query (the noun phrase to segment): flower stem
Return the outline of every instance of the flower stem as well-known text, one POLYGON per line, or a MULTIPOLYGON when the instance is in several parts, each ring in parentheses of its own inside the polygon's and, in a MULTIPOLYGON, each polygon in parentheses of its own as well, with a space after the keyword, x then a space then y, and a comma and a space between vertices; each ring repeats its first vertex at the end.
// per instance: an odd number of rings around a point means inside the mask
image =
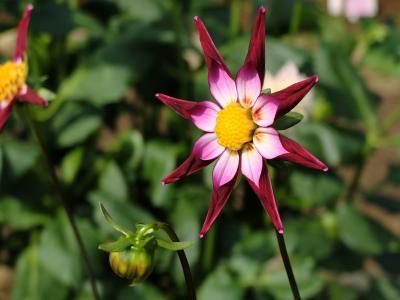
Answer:
POLYGON ((295 34, 299 31, 301 21, 302 7, 302 0, 295 0, 295 3, 294 3, 292 15, 290 23, 290 34, 292 38, 293 38, 295 34))
POLYGON ((85 248, 84 243, 81 236, 77 226, 71 210, 69 207, 62 191, 61 185, 57 174, 56 169, 52 161, 39 129, 35 121, 32 117, 31 112, 29 106, 25 110, 26 119, 28 119, 29 123, 32 133, 35 137, 45 159, 56 194, 64 209, 76 240, 78 244, 81 255, 86 271, 88 277, 91 285, 93 295, 95 300, 101 300, 96 287, 96 283, 93 272, 90 262, 88 254, 85 248))
MULTIPOLYGON (((195 288, 194 287, 192 276, 187 258, 185 254, 184 250, 178 250, 177 252, 182 268, 189 296, 188 299, 192 300, 196 300, 195 288)), ((167 233, 170 239, 174 242, 180 242, 180 241, 177 235, 173 229, 169 224, 165 223, 158 222, 157 225, 167 233)))
POLYGON ((277 231, 276 230, 276 234, 280 251, 281 255, 285 268, 289 281, 294 300, 301 300, 301 299, 297 285, 295 278, 290 261, 287 251, 285 242, 283 234, 281 234, 277 231))

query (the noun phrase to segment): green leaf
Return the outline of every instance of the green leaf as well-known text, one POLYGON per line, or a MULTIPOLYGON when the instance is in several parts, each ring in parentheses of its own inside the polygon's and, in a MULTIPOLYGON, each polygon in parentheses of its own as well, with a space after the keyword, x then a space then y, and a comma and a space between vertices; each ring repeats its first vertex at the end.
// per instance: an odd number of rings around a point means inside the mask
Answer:
POLYGON ((67 184, 72 184, 75 180, 80 167, 82 162, 84 152, 84 148, 76 148, 71 151, 65 156, 64 157, 61 164, 60 172, 62 180, 67 184))
POLYGON ((359 253, 364 254, 379 254, 383 250, 380 242, 375 235, 372 227, 368 220, 364 217, 352 207, 344 204, 339 206, 337 210, 338 223, 339 227, 339 234, 341 239, 343 243, 351 249, 359 253))
POLYGON ((29 300, 56 299, 66 299, 69 288, 58 280, 41 265, 38 259, 38 248, 35 239, 22 253, 18 258, 16 265, 16 274, 14 280, 12 292, 10 299, 13 300, 29 300))
POLYGON ((221 264, 211 273, 210 273, 200 287, 198 293, 198 300, 221 299, 238 300, 243 299, 244 294, 245 290, 244 287, 238 284, 236 279, 233 275, 228 268, 226 264, 221 264))
POLYGON ((145 153, 143 159, 143 164, 142 175, 146 180, 150 181, 151 185, 149 190, 150 198, 154 205, 158 207, 162 206, 166 207, 169 203, 167 202, 171 195, 173 188, 171 185, 163 185, 160 183, 161 179, 174 170, 175 166, 178 147, 174 145, 157 141, 149 141, 145 147, 145 153))
POLYGON ((368 128, 374 129, 376 126, 377 116, 371 95, 368 93, 360 76, 350 62, 348 57, 338 48, 326 43, 321 45, 315 55, 315 69, 320 78, 321 84, 333 89, 331 97, 334 101, 332 102, 337 114, 342 114, 350 118, 358 116, 368 128))
POLYGON ((72 100, 83 100, 90 101, 93 105, 102 106, 111 103, 119 102, 125 94, 129 84, 130 74, 129 69, 123 66, 110 65, 106 64, 100 64, 92 66, 86 66, 78 68, 63 84, 59 93, 60 97, 72 100))
POLYGON ((100 202, 100 208, 103 215, 107 222, 116 230, 120 232, 126 236, 132 236, 134 235, 133 232, 126 228, 120 225, 113 220, 111 216, 103 205, 100 202))
POLYGON ((0 223, 6 224, 14 229, 20 230, 24 230, 29 229, 33 227, 46 224, 50 221, 50 217, 27 204, 23 204, 18 199, 11 197, 0 197, 0 223))
POLYGON ((81 261, 76 259, 80 254, 76 240, 66 217, 63 212, 59 212, 55 217, 54 221, 46 226, 41 235, 38 250, 38 258, 40 263, 46 271, 58 280, 65 285, 77 288, 84 277, 84 273, 81 261))
POLYGON ((128 188, 125 181, 124 175, 121 170, 119 166, 113 161, 109 161, 105 167, 101 175, 99 182, 99 189, 107 194, 114 199, 122 202, 128 198, 128 188))
POLYGON ((61 132, 57 137, 57 141, 59 145, 65 147, 69 147, 81 142, 85 140, 91 135, 100 127, 101 123, 101 117, 94 115, 91 116, 85 115, 75 120, 65 128, 61 132))
POLYGON ((194 243, 193 241, 189 241, 175 242, 159 239, 157 239, 157 245, 168 250, 176 251, 185 249, 191 247, 194 243))
POLYGON ((7 174, 8 177, 12 177, 16 178, 23 175, 34 166, 39 156, 39 151, 36 145, 28 143, 23 143, 20 141, 14 139, 12 140, 1 140, 1 143, 3 151, 3 172, 7 174))
POLYGON ((304 117, 302 114, 295 112, 290 112, 285 115, 281 117, 274 122, 273 127, 278 130, 284 130, 289 128, 292 127, 300 122, 301 122, 304 117))
POLYGON ((124 250, 131 245, 132 245, 131 239, 126 237, 122 237, 117 240, 117 241, 99 244, 98 249, 102 250, 106 252, 119 252, 124 250))
POLYGON ((263 93, 267 94, 271 94, 271 89, 269 88, 265 88, 267 89, 263 89, 262 92, 263 93))

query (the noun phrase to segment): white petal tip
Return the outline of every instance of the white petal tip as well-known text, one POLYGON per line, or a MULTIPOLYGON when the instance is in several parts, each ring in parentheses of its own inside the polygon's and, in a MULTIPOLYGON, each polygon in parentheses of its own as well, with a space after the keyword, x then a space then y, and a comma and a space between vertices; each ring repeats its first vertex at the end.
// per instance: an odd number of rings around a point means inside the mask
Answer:
POLYGON ((283 229, 279 229, 278 232, 279 234, 283 235, 284 234, 284 230, 283 229))
POLYGON ((200 234, 200 239, 203 239, 204 238, 204 234, 200 234))
POLYGON ((33 4, 28 4, 26 8, 27 11, 32 11, 34 7, 33 4))

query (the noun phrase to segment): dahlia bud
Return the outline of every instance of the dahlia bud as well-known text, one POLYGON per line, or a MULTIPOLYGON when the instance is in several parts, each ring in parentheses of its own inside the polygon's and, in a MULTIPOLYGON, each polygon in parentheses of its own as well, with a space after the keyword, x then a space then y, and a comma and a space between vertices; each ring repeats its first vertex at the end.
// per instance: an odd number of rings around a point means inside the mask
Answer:
POLYGON ((111 252, 109 255, 109 261, 111 268, 115 274, 122 278, 133 280, 132 281, 130 286, 134 286, 142 282, 149 276, 152 271, 154 267, 154 258, 155 242, 151 247, 139 248, 131 245, 128 249, 118 252, 111 252))
POLYGON ((173 242, 160 239, 155 236, 156 231, 160 229, 165 230, 167 224, 159 223, 149 224, 145 225, 141 224, 136 225, 136 231, 134 232, 120 225, 113 220, 103 205, 100 204, 101 211, 109 224, 116 230, 123 234, 118 240, 111 242, 98 245, 99 249, 109 253, 109 263, 114 273, 119 277, 131 280, 131 286, 135 286, 145 280, 153 270, 155 263, 154 257, 156 248, 159 247, 174 251, 178 251, 187 248, 193 244, 190 242, 173 242))

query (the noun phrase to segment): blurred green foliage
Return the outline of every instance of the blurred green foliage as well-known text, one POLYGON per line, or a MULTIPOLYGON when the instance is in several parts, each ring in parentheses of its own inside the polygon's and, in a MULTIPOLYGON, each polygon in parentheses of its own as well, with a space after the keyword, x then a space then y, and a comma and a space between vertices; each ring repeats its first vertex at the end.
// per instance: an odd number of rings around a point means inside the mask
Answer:
MULTIPOLYGON (((304 1, 301 12, 300 32, 289 33, 294 1, 132 0, 39 0, 34 2, 29 44, 30 83, 46 97, 54 98, 47 109, 35 108, 34 113, 59 171, 65 193, 76 217, 92 262, 103 299, 184 299, 186 291, 177 257, 166 251, 159 251, 155 270, 146 283, 134 288, 113 275, 109 268, 106 255, 97 250, 98 243, 113 239, 113 233, 101 217, 97 203, 102 202, 118 222, 130 228, 137 222, 145 223, 159 220, 171 223, 182 240, 196 240, 211 197, 210 168, 173 185, 163 187, 159 181, 188 155, 198 131, 155 99, 154 93, 161 92, 187 99, 206 99, 210 97, 207 85, 207 74, 192 20, 195 15, 201 16, 233 72, 238 70, 246 53, 249 33, 257 7, 263 3, 267 8, 267 69, 274 74, 287 62, 294 62, 305 75, 318 74, 320 82, 314 90, 313 104, 308 107, 307 118, 286 133, 330 165, 330 173, 324 174, 273 161, 273 181, 286 232, 289 253, 303 298, 342 300, 365 299, 400 300, 399 191, 395 190, 400 178, 399 158, 393 155, 387 164, 391 171, 377 182, 360 184, 360 174, 371 179, 383 166, 365 175, 369 159, 383 147, 400 151, 400 136, 391 130, 399 119, 398 95, 383 118, 378 112, 386 98, 385 78, 400 81, 400 34, 394 21, 373 19, 350 25, 344 19, 328 17, 322 6, 312 1, 304 1), (378 78, 382 75, 380 94, 366 87, 378 78)), ((83 300, 92 298, 77 246, 66 218, 54 195, 40 151, 29 133, 27 121, 15 111, 0 136, 0 264, 11 268, 15 275, 10 300, 68 299, 83 300)), ((205 238, 186 251, 194 274, 199 299, 291 299, 290 290, 274 237, 273 227, 248 185, 242 181, 213 228, 205 238)), ((0 4, 0 40, 15 26, 27 1, 2 0, 0 4)), ((7 59, 7 53, 0 53, 2 59, 7 59)))

